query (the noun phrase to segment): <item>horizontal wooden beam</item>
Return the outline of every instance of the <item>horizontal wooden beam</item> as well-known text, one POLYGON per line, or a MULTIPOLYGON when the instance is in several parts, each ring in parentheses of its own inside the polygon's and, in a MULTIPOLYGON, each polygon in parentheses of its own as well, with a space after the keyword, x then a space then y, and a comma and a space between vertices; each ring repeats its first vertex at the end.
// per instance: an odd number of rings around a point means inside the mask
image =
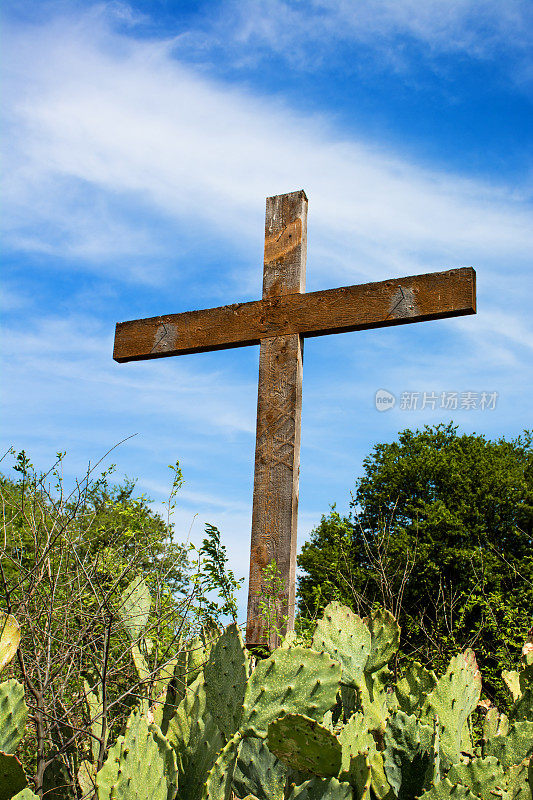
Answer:
POLYGON ((119 362, 149 359, 258 344, 265 338, 296 333, 309 337, 472 314, 476 313, 475 269, 459 268, 446 271, 301 294, 297 293, 275 296, 258 301, 125 322, 117 324, 113 358, 119 362))

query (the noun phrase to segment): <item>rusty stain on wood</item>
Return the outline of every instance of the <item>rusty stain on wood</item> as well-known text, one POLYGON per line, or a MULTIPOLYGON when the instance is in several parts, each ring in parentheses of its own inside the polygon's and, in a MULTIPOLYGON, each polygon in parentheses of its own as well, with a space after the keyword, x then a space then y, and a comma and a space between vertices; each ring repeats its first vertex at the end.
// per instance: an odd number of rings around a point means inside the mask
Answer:
POLYGON ((302 388, 303 338, 452 317, 476 313, 476 274, 471 267, 308 293, 304 293, 307 239, 307 197, 303 191, 266 198, 263 299, 210 309, 117 323, 113 358, 120 362, 148 359, 251 345, 260 344, 256 445, 247 629, 247 643, 249 647, 275 643, 275 636, 267 642, 267 632, 259 610, 264 585, 264 569, 275 560, 284 585, 278 627, 293 627, 295 604, 296 545, 302 388))

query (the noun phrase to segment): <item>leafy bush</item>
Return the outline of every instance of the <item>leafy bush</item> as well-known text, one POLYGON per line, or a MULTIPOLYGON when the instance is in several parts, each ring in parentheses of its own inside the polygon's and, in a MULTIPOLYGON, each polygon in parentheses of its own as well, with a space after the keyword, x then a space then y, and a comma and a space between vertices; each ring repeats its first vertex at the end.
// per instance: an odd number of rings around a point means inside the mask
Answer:
MULTIPOLYGON (((38 474, 23 451, 15 457, 15 478, 0 475, 0 495, 3 507, 3 534, 0 549, 0 598, 10 620, 16 618, 25 634, 23 644, 7 671, 24 685, 29 715, 26 735, 18 752, 27 774, 32 774, 36 791, 55 792, 58 785, 75 784, 79 769, 90 753, 100 767, 104 761, 108 741, 113 741, 123 728, 132 708, 156 689, 187 641, 193 649, 202 648, 217 620, 236 606, 233 590, 239 583, 226 569, 227 558, 216 527, 208 526, 202 547, 197 549, 175 542, 170 517, 165 521, 150 508, 148 498, 135 496, 132 481, 118 486, 109 483, 109 470, 95 478, 92 470, 68 492, 61 476, 63 453, 48 474, 38 474), (99 725, 87 739, 89 709, 86 700, 103 708, 99 725), (138 609, 140 619, 135 621, 132 609, 138 609)), ((183 478, 177 464, 168 508, 170 513, 183 478)))
POLYGON ((400 432, 397 441, 376 445, 364 462, 364 474, 357 484, 348 517, 334 511, 324 518, 303 547, 298 562, 301 572, 298 593, 301 617, 314 617, 334 598, 365 615, 381 604, 398 618, 403 628, 401 653, 432 667, 443 670, 451 657, 467 647, 475 648, 487 695, 498 704, 507 703, 501 673, 514 663, 533 617, 533 440, 530 431, 513 440, 487 440, 484 436, 460 434, 453 424, 400 432))

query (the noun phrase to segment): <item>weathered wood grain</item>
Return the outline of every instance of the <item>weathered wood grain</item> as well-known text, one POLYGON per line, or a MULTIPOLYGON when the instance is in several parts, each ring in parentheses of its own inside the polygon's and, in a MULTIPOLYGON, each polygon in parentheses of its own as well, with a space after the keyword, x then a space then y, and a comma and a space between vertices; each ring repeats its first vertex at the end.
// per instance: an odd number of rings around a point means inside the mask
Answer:
POLYGON ((275 560, 283 583, 278 612, 278 627, 294 627, 296 548, 302 384, 303 338, 471 314, 476 313, 476 275, 473 269, 465 268, 304 294, 305 284, 307 199, 303 191, 267 198, 262 300, 120 323, 116 327, 114 357, 119 362, 149 359, 256 344, 260 344, 256 447, 247 633, 247 643, 250 648, 275 643, 275 637, 268 637, 260 611, 260 600, 264 590, 264 569, 275 560))
MULTIPOLYGON (((298 495, 302 396, 302 366, 303 350, 301 337, 298 333, 264 338, 260 345, 255 466, 251 540, 247 630, 246 640, 249 648, 276 644, 274 633, 266 629, 265 621, 260 612, 260 601, 264 593, 264 569, 275 561, 283 586, 278 598, 278 627, 293 629, 294 622, 298 495)), ((307 198, 302 191, 290 194, 268 198, 266 211, 263 298, 274 298, 289 293, 304 291, 305 285, 307 198)))
POLYGON ((295 248, 290 250, 288 234, 281 234, 277 239, 274 232, 269 234, 270 244, 265 243, 265 251, 273 257, 271 273, 265 277, 264 299, 257 301, 120 323, 116 327, 114 358, 120 362, 207 351, 256 344, 267 338, 293 334, 309 337, 472 314, 476 311, 475 271, 470 267, 303 294, 292 284, 288 293, 283 284, 280 266, 285 258, 291 256, 291 263, 303 251, 305 236, 298 232, 298 224, 287 228, 297 240, 299 235, 302 239, 295 248))

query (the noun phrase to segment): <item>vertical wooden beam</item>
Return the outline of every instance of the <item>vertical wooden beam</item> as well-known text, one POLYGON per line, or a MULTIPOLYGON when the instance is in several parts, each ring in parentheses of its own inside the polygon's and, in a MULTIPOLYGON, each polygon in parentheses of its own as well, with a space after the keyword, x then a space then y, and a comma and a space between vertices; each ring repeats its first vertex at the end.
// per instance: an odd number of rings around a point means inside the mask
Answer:
MULTIPOLYGON (((297 527, 302 388, 303 341, 298 333, 262 339, 260 346, 255 467, 247 628, 247 645, 251 648, 276 644, 271 635, 269 642, 259 605, 263 590, 263 571, 275 560, 283 584, 278 628, 294 628, 297 527)), ((307 197, 303 191, 268 198, 266 207, 263 299, 305 291, 307 215, 307 197)))

